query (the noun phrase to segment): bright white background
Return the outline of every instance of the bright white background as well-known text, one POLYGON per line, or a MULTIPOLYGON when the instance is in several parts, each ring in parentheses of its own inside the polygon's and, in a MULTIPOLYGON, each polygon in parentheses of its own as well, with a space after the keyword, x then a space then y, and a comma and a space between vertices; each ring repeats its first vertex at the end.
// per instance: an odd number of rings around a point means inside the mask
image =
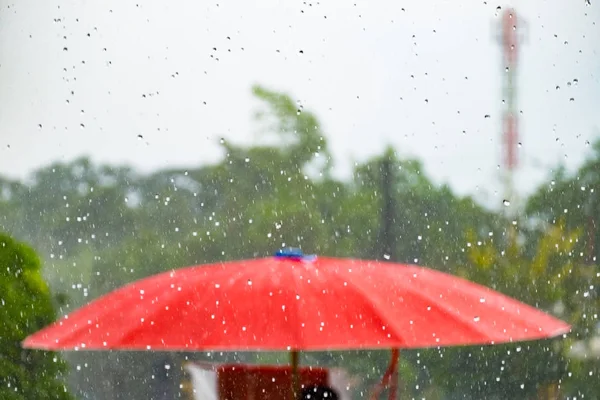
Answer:
MULTIPOLYGON (((404 156, 418 156, 435 182, 448 182, 459 192, 473 194, 484 202, 497 203, 501 190, 498 167, 500 162, 501 92, 501 55, 495 25, 500 21, 498 7, 506 4, 489 1, 410 0, 406 1, 361 0, 316 2, 265 0, 260 1, 122 0, 20 0, 12 4, 3 0, 0 16, 0 176, 23 177, 32 170, 56 160, 67 161, 85 154, 102 163, 130 164, 146 172, 162 167, 191 166, 213 162, 221 157, 217 144, 220 137, 243 143, 254 143, 258 134, 251 120, 257 105, 249 91, 255 82, 290 94, 321 119, 336 161, 336 175, 348 176, 354 160, 362 161, 391 144, 404 156)), ((521 111, 521 167, 517 180, 520 192, 529 193, 560 161, 573 169, 581 163, 600 122, 600 55, 599 5, 581 0, 531 0, 516 5, 518 14, 527 20, 526 40, 521 49, 518 82, 519 107, 521 111)))

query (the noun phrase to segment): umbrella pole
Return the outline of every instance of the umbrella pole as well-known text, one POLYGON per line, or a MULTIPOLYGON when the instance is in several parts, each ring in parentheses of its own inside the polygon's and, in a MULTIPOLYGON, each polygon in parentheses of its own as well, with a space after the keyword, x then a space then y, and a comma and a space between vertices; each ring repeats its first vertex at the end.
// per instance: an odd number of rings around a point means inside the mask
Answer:
POLYGON ((398 396, 399 367, 399 363, 400 353, 399 349, 395 348, 391 351, 390 372, 389 395, 389 400, 397 400, 398 396))
POLYGON ((389 394, 388 396, 389 400, 397 400, 398 391, 399 367, 398 369, 399 356, 400 352, 398 348, 393 348, 391 352, 391 356, 390 363, 382 379, 375 387, 370 396, 370 400, 377 400, 384 389, 388 387, 389 394))
POLYGON ((292 387, 291 388, 291 400, 297 400, 299 397, 299 352, 296 350, 292 350, 290 354, 291 372, 292 376, 291 383, 292 387))

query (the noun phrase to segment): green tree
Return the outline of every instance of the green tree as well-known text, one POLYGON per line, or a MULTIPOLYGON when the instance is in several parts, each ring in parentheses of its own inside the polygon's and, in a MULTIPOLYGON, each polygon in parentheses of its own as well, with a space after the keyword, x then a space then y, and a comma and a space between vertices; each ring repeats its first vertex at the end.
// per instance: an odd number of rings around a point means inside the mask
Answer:
POLYGON ((540 186, 527 201, 526 208, 527 215, 535 224, 538 234, 546 229, 547 224, 551 224, 559 220, 563 220, 569 229, 583 229, 577 250, 584 253, 587 262, 591 264, 600 258, 600 137, 592 147, 592 152, 590 156, 579 169, 570 174, 563 166, 559 166, 549 178, 547 183, 540 186))
POLYGON ((60 399, 64 400, 71 399, 61 378, 66 371, 66 365, 57 355, 50 352, 26 350, 22 349, 20 343, 28 335, 54 321, 55 317, 50 292, 40 272, 40 261, 34 250, 27 245, 16 241, 6 234, 0 234, 0 398, 8 400, 60 399))
POLYGON ((580 232, 567 230, 564 223, 559 222, 555 225, 550 226, 537 242, 532 256, 524 244, 513 243, 506 245, 487 235, 479 235, 472 231, 467 234, 470 244, 467 248, 468 262, 457 271, 461 276, 498 290, 542 310, 554 314, 573 325, 573 330, 568 340, 558 339, 491 346, 445 349, 428 351, 424 363, 428 365, 436 379, 430 385, 443 387, 445 392, 460 397, 466 394, 480 398, 494 399, 535 398, 539 392, 558 383, 565 394, 593 396, 594 390, 580 363, 568 358, 568 353, 573 340, 578 340, 588 337, 595 322, 593 315, 600 305, 597 297, 590 295, 590 288, 598 284, 598 279, 591 269, 583 264, 581 257, 573 252, 580 232))

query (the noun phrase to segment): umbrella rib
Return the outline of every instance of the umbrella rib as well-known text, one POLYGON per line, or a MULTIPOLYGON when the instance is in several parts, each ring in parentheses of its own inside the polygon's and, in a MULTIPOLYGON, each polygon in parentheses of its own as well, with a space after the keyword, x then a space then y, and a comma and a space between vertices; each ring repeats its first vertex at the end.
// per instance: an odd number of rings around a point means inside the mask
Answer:
MULTIPOLYGON (((448 315, 455 316, 457 321, 458 322, 483 336, 490 338, 480 344, 503 343, 508 343, 513 341, 512 337, 507 338, 502 335, 498 335, 497 331, 493 329, 489 330, 482 325, 475 325, 461 314, 456 313, 448 306, 436 301, 432 301, 432 297, 416 291, 408 289, 411 293, 415 294, 419 297, 425 299, 438 306, 439 311, 446 313, 448 315)), ((540 331, 534 334, 528 335, 528 340, 532 340, 538 338, 544 338, 548 336, 540 331)), ((542 311, 534 309, 525 303, 523 303, 524 306, 540 313, 544 313, 542 311)), ((560 329, 558 332, 552 332, 553 337, 564 332, 560 329)), ((491 313, 499 310, 490 310, 491 313)), ((518 339, 514 341, 520 341, 524 339, 518 339)), ((515 299, 507 298, 510 301, 515 299)), ((481 288, 488 289, 485 286, 481 288)), ((473 315, 474 319, 477 315, 473 315)))
MULTIPOLYGON (((486 294, 490 294, 494 296, 501 296, 507 304, 509 304, 522 310, 542 314, 549 318, 554 318, 553 316, 528 304, 487 287, 472 281, 450 275, 454 278, 472 286, 486 293, 479 295, 485 297, 486 294)), ((553 330, 551 336, 559 335, 567 332, 571 329, 565 328, 553 330)), ((544 338, 548 337, 547 334, 543 334, 540 330, 539 334, 533 335, 530 337, 540 338, 544 338)), ((438 281, 432 280, 429 284, 433 283, 437 287, 445 288, 443 285, 438 285, 438 281)), ((449 274, 437 271, 435 271, 440 274, 447 275, 449 274)), ((453 312, 447 309, 445 311, 449 313, 453 312)), ((501 310, 489 310, 497 312, 501 310)), ((420 269, 426 269, 422 267, 417 267, 420 269)), ((477 298, 474 302, 480 301, 477 298)), ((465 323, 470 324, 468 320, 465 323)))
MULTIPOLYGON (((380 319, 393 328, 394 333, 399 340, 406 344, 402 335, 402 330, 388 317, 381 314, 373 296, 367 294, 358 283, 353 280, 348 280, 352 287, 361 293, 369 306, 380 319)), ((461 315, 457 315, 447 308, 435 301, 432 301, 431 297, 423 294, 412 289, 407 285, 402 287, 407 291, 411 293, 410 294, 430 302, 432 306, 437 306, 441 312, 456 318, 457 322, 465 326, 469 330, 473 331, 483 336, 487 336, 486 332, 476 328, 468 321, 465 320, 461 315)))
MULTIPOLYGON (((148 312, 146 318, 151 319, 160 309, 160 307, 169 304, 169 296, 168 292, 162 292, 161 301, 156 303, 152 310, 148 312)), ((207 285, 211 283, 214 284, 215 278, 220 278, 224 275, 233 282, 239 280, 242 276, 234 277, 228 275, 227 270, 221 270, 217 276, 212 276, 212 282, 206 282, 203 278, 200 283, 207 285)), ((143 326, 140 325, 126 332, 119 338, 119 342, 126 342, 131 337, 136 335, 138 331, 144 328, 143 326)), ((195 307, 202 307, 204 303, 204 299, 211 298, 211 293, 207 291, 201 296, 202 302, 197 303, 195 307)), ((193 292, 198 293, 198 286, 194 285, 191 289, 193 292)), ((178 291, 171 291, 172 296, 178 295, 178 291)), ((175 346, 180 348, 184 351, 187 349, 182 346, 175 346)), ((192 284, 198 284, 194 280, 192 284)), ((199 268, 208 268, 206 267, 196 267, 199 268)), ((208 345, 205 349, 209 349, 208 345)), ((179 318, 173 318, 177 320, 179 318)))
MULTIPOLYGON (((293 323, 299 323, 299 321, 304 321, 304 317, 302 320, 300 319, 301 309, 297 301, 291 301, 294 305, 295 312, 294 313, 296 318, 292 318, 293 323)), ((300 331, 293 330, 296 334, 295 343, 296 341, 296 349, 291 350, 299 350, 303 348, 304 344, 303 335, 300 334, 300 331)), ((291 273, 294 285, 293 286, 297 295, 298 281, 297 269, 292 266, 291 269, 291 273)), ((309 268, 304 268, 304 272, 308 272, 309 268)))
POLYGON ((365 301, 366 305, 372 310, 373 314, 379 318, 383 325, 391 326, 394 334, 398 341, 404 342, 404 338, 402 336, 401 331, 395 324, 393 320, 391 320, 381 312, 378 306, 380 302, 375 300, 373 296, 362 288, 359 284, 355 283, 353 279, 347 279, 348 287, 356 293, 359 293, 361 298, 365 301))
MULTIPOLYGON (((495 332, 488 332, 484 326, 475 326, 471 321, 467 319, 461 314, 456 312, 450 307, 446 304, 441 303, 436 299, 426 294, 416 290, 407 285, 405 289, 413 295, 420 298, 425 300, 433 306, 435 305, 437 309, 445 314, 455 318, 456 321, 470 330, 475 332, 483 336, 492 338, 497 336, 495 332)), ((489 340, 489 342, 493 340, 489 340)))
POLYGON ((407 287, 407 291, 411 292, 411 294, 422 299, 426 300, 436 307, 441 312, 454 318, 457 322, 465 327, 469 330, 473 331, 483 336, 491 337, 496 335, 493 331, 491 335, 483 326, 475 326, 471 321, 467 319, 461 314, 453 311, 452 308, 437 301, 436 301, 430 296, 411 289, 407 287))
MULTIPOLYGON (((110 292, 99 297, 76 311, 72 314, 58 320, 49 327, 58 326, 62 323, 68 325, 72 323, 68 320, 77 320, 81 314, 86 315, 89 311, 89 307, 101 302, 112 294, 110 292)), ((86 318, 89 321, 93 321, 97 322, 103 320, 105 316, 110 314, 119 309, 123 309, 122 304, 126 304, 130 299, 127 297, 123 297, 111 303, 111 308, 96 309, 94 313, 86 318)), ((90 329, 91 324, 81 324, 77 326, 72 326, 68 333, 63 334, 61 338, 61 342, 68 342, 79 336, 83 329, 90 329)), ((136 282, 133 282, 118 289, 119 292, 125 293, 125 292, 129 286, 133 286, 136 282)), ((63 346, 64 350, 68 348, 63 346)))
MULTIPOLYGON (((163 292, 161 297, 161 301, 156 303, 151 309, 149 307, 145 308, 148 310, 144 319, 148 319, 151 322, 153 318, 159 310, 159 307, 164 306, 163 300, 167 299, 166 303, 168 304, 169 295, 163 292)), ((144 329, 144 326, 141 324, 139 324, 133 328, 123 332, 123 334, 118 338, 117 342, 119 342, 121 348, 123 345, 123 343, 127 342, 129 338, 136 336, 140 330, 144 329)))
MULTIPOLYGON (((110 316, 110 314, 117 310, 126 310, 131 311, 133 307, 124 307, 123 305, 128 303, 131 299, 130 297, 122 297, 117 301, 113 300, 110 308, 103 308, 95 311, 94 315, 86 317, 88 320, 97 322, 101 321, 105 322, 106 316, 110 316)), ((148 284, 156 280, 164 275, 174 272, 170 270, 151 277, 145 278, 139 281, 132 282, 118 289, 119 292, 127 290, 132 286, 139 286, 143 283, 148 284)), ((89 325, 81 325, 77 327, 69 330, 71 331, 63 336, 61 342, 67 342, 72 341, 80 334, 83 329, 89 329, 89 325)), ((119 336, 113 336, 110 341, 120 343, 143 327, 139 326, 129 331, 124 332, 119 336)), ((103 295, 77 311, 84 312, 90 306, 97 302, 103 301, 105 297, 115 294, 114 292, 103 295)), ((159 293, 164 295, 165 291, 158 285, 153 292, 146 293, 145 297, 151 297, 155 296, 159 293)), ((152 311, 146 314, 145 318, 150 318, 155 312, 162 302, 152 307, 152 311)), ((56 324, 61 322, 69 324, 69 320, 60 319, 56 324)), ((70 315, 70 319, 76 319, 78 314, 70 315)), ((133 345, 132 349, 137 348, 133 345)))

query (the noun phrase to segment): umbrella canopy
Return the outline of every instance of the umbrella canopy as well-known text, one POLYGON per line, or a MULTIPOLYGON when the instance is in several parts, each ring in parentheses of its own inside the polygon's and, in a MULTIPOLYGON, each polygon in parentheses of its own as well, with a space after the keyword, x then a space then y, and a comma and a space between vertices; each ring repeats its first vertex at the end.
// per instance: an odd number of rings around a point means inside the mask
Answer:
POLYGON ((569 325, 538 310, 487 288, 447 274, 418 266, 372 261, 307 256, 294 252, 283 252, 273 257, 184 268, 149 277, 125 286, 99 298, 48 327, 26 338, 24 347, 51 350, 97 349, 160 350, 313 350, 400 348, 499 343, 551 337, 569 332, 569 325))

